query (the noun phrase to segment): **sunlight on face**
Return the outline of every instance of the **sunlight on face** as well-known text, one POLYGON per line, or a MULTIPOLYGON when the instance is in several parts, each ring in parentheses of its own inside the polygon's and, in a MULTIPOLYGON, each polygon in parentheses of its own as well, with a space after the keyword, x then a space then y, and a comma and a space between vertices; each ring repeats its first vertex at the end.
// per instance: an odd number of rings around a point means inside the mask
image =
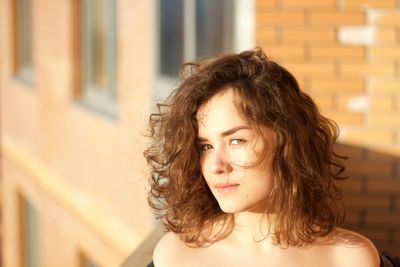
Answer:
POLYGON ((266 127, 260 127, 267 139, 267 145, 258 133, 240 114, 235 106, 235 95, 233 89, 229 88, 217 94, 199 108, 197 115, 199 129, 198 136, 199 148, 201 152, 201 167, 204 178, 223 211, 227 213, 236 213, 245 211, 264 212, 267 206, 269 197, 273 184, 272 164, 274 139, 272 130, 266 127), (267 146, 267 155, 260 159, 265 146, 267 146), (259 164, 255 164, 259 160, 259 164))

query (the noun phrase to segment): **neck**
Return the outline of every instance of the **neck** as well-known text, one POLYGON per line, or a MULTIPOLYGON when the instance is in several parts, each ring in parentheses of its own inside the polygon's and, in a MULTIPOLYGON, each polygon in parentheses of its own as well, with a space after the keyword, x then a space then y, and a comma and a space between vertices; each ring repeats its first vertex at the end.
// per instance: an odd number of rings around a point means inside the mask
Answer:
POLYGON ((268 220, 268 216, 264 213, 246 212, 235 214, 235 227, 232 233, 233 242, 234 242, 241 246, 257 250, 270 248, 273 244, 271 236, 269 233, 269 230, 273 231, 274 215, 270 216, 270 220, 268 220))

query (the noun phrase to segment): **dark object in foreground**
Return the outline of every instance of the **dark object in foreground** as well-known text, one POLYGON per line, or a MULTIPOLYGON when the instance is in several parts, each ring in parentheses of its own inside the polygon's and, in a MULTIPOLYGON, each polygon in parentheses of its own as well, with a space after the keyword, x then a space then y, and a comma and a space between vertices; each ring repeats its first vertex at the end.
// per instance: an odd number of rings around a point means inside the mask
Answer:
MULTIPOLYGON (((384 251, 380 254, 381 262, 381 267, 400 267, 400 260, 398 257, 390 255, 388 252, 384 251)), ((148 266, 154 266, 152 263, 148 266)))

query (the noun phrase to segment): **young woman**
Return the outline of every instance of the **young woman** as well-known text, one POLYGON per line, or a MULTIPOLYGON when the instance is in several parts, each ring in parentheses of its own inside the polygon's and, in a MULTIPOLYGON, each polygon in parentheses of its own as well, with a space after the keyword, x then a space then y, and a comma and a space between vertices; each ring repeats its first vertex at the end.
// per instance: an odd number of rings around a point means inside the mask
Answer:
POLYGON ((344 219, 344 210, 340 201, 341 196, 337 181, 341 179, 344 168, 341 158, 332 150, 338 134, 337 124, 321 115, 312 99, 301 91, 295 78, 283 67, 268 59, 260 48, 238 54, 226 55, 207 60, 185 64, 182 70, 182 83, 159 108, 158 113, 151 116, 150 123, 152 143, 144 154, 151 167, 151 185, 149 203, 159 216, 167 231, 155 248, 153 258, 155 267, 202 266, 274 266, 375 267, 384 266, 374 245, 364 236, 338 227, 344 219))

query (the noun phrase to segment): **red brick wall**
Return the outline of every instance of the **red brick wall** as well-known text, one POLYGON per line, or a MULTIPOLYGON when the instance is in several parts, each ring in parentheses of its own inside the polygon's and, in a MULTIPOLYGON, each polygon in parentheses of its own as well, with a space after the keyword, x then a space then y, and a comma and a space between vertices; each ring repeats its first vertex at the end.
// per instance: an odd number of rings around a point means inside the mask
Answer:
POLYGON ((345 145, 338 145, 338 152, 349 156, 351 158, 347 162, 347 174, 350 178, 346 180, 342 183, 343 191, 347 212, 345 227, 355 230, 365 235, 371 239, 380 250, 390 251, 395 254, 400 255, 400 157, 371 150, 365 147, 345 145))
POLYGON ((301 0, 256 0, 256 45, 263 48, 271 58, 286 66, 298 78, 302 88, 316 100, 323 114, 333 119, 339 124, 341 131, 339 151, 351 158, 346 163, 350 179, 342 183, 347 209, 346 226, 370 237, 380 249, 390 250, 400 255, 400 24, 400 1, 392 0, 301 0))

